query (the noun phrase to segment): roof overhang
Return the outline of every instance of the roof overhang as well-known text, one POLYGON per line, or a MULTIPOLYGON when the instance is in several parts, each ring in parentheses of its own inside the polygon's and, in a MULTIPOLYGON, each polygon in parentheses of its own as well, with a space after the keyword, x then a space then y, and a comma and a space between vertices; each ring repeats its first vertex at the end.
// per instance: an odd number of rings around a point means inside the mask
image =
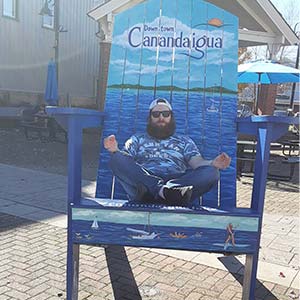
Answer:
POLYGON ((227 1, 219 0, 205 0, 230 12, 239 18, 239 43, 241 47, 253 46, 270 44, 293 45, 298 43, 299 41, 296 35, 282 16, 270 1, 271 0, 225 0, 227 1))
MULTIPOLYGON (((239 18, 239 46, 243 47, 265 45, 294 45, 300 42, 299 40, 294 32, 274 6, 269 0, 225 0, 205 0, 235 15, 239 18)), ((92 9, 88 14, 90 17, 102 24, 108 20, 112 20, 112 16, 132 7, 135 5, 145 1, 146 0, 106 0, 106 2, 92 9)))

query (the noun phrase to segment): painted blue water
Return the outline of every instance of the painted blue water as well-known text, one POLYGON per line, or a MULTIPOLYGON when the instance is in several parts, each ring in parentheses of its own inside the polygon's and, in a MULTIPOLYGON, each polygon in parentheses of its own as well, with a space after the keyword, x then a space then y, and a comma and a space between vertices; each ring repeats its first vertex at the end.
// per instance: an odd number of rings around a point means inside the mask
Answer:
MULTIPOLYGON (((165 247, 177 249, 188 249, 209 251, 212 250, 221 252, 225 249, 223 245, 227 236, 226 230, 216 229, 211 229, 198 227, 152 226, 149 228, 143 225, 133 224, 120 224, 105 222, 99 222, 99 229, 95 230, 91 230, 92 221, 75 220, 73 223, 73 229, 72 236, 75 242, 86 243, 90 244, 95 243, 105 243, 110 244, 143 246, 148 247, 165 247), (150 240, 144 240, 134 239, 133 237, 139 234, 131 231, 126 228, 131 228, 139 230, 144 230, 157 233, 158 236, 150 240)), ((235 233, 235 237, 236 247, 231 247, 227 250, 241 253, 250 253, 256 248, 257 235, 255 232, 243 231, 237 231, 235 233)))
MULTIPOLYGON (((217 95, 206 94, 195 92, 173 92, 171 100, 169 91, 157 91, 155 97, 164 97, 171 101, 175 115, 177 127, 176 133, 186 134, 193 138, 200 150, 203 156, 207 159, 212 159, 222 152, 226 152, 232 159, 231 167, 222 172, 221 176, 223 193, 226 197, 221 197, 225 201, 230 202, 235 200, 236 188, 235 189, 236 147, 236 130, 235 126, 236 108, 236 95, 227 94, 217 95)), ((106 104, 105 110, 107 115, 103 135, 104 137, 111 134, 115 134, 119 143, 120 148, 133 133, 144 133, 149 110, 149 105, 154 98, 154 91, 150 90, 116 89, 107 89, 106 104)), ((111 191, 111 183, 112 175, 108 167, 109 153, 101 146, 100 167, 98 175, 96 197, 110 197, 111 191)), ((115 198, 127 199, 121 187, 117 185, 115 191, 115 198)), ((206 194, 207 201, 214 201, 214 207, 217 197, 217 190, 206 194)))

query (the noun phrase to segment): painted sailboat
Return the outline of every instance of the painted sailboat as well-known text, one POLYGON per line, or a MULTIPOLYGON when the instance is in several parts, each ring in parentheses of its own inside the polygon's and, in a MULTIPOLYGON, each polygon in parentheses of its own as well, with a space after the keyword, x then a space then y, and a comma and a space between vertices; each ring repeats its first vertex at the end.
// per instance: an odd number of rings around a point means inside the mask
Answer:
POLYGON ((92 229, 96 230, 100 229, 100 227, 97 220, 97 217, 96 217, 93 222, 91 226, 92 229))
POLYGON ((214 85, 214 87, 212 89, 212 95, 213 96, 209 97, 209 99, 211 102, 210 108, 209 106, 207 109, 208 112, 217 113, 219 110, 215 105, 216 100, 214 100, 214 92, 216 85, 214 85))
POLYGON ((137 235, 132 235, 131 237, 132 239, 149 240, 155 239, 159 234, 154 232, 151 232, 150 227, 150 216, 151 212, 149 212, 148 215, 148 220, 147 229, 149 230, 141 230, 128 227, 126 229, 127 231, 131 231, 132 232, 137 233, 137 235))
POLYGON ((151 240, 156 238, 159 234, 154 232, 150 233, 144 234, 134 236, 130 236, 134 239, 147 240, 151 240))
POLYGON ((211 106, 207 108, 207 111, 210 112, 214 112, 215 113, 219 111, 217 107, 216 108, 215 103, 216 101, 212 99, 214 98, 210 98, 211 104, 211 106))
POLYGON ((145 235, 150 234, 148 232, 144 230, 140 230, 128 227, 127 226, 126 230, 129 231, 139 234, 144 234, 145 235))

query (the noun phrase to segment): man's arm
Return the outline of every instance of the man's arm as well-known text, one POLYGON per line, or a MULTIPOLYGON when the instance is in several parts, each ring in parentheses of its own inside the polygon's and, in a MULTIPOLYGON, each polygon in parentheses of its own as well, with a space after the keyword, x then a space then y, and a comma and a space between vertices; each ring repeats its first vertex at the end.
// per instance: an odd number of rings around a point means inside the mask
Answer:
POLYGON ((118 143, 115 136, 114 135, 110 135, 104 139, 104 146, 110 153, 114 153, 118 151, 122 152, 133 157, 134 159, 136 155, 138 147, 138 138, 135 136, 134 135, 127 140, 123 149, 122 150, 122 151, 118 148, 118 143))
POLYGON ((230 165, 231 159, 226 153, 223 153, 219 155, 213 160, 207 160, 203 159, 203 157, 199 155, 194 156, 190 159, 189 164, 193 169, 195 169, 202 166, 206 166, 211 165, 219 169, 224 169, 228 167, 230 165))
POLYGON ((118 143, 114 135, 111 135, 107 137, 104 140, 104 144, 105 150, 106 148, 109 152, 113 153, 119 151, 118 144, 118 143))
POLYGON ((189 161, 188 164, 194 169, 195 169, 202 166, 207 166, 212 165, 212 160, 205 160, 202 156, 198 155, 195 155, 197 156, 193 156, 189 161))

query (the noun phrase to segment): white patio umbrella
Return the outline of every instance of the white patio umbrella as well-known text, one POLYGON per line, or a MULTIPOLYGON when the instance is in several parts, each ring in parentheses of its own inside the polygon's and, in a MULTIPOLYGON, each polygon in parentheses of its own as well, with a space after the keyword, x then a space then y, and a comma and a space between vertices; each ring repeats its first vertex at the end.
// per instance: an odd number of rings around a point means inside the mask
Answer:
MULTIPOLYGON (((258 95, 259 93, 261 84, 273 84, 291 82, 299 82, 300 76, 300 70, 277 63, 270 61, 257 61, 249 63, 238 65, 238 83, 258 83, 258 95)), ((257 103, 255 104, 255 111, 257 107, 257 103)), ((256 97, 256 103, 257 99, 256 97)))

